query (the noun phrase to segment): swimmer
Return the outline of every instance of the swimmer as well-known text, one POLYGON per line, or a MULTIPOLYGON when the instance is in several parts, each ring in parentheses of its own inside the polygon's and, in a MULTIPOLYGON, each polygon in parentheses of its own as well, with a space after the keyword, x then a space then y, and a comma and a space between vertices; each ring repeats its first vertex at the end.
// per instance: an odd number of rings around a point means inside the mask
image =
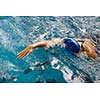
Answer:
POLYGON ((97 52, 96 51, 96 44, 93 40, 87 39, 74 39, 66 37, 67 38, 58 38, 50 40, 46 40, 39 42, 29 45, 29 46, 19 53, 16 55, 20 58, 23 58, 24 56, 29 55, 32 51, 33 49, 38 48, 43 48, 54 47, 55 46, 63 48, 69 52, 70 53, 76 55, 81 53, 82 52, 88 56, 90 58, 94 58, 95 60, 98 56, 97 52))

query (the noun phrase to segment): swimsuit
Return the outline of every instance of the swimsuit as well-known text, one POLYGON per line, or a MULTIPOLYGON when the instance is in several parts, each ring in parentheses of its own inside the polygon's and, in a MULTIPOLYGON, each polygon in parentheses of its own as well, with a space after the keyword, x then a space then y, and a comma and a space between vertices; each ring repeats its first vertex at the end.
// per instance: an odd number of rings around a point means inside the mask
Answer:
POLYGON ((68 51, 73 54, 78 53, 79 53, 80 49, 81 48, 79 43, 75 40, 71 38, 64 38, 63 40, 64 46, 65 44, 64 48, 68 51))

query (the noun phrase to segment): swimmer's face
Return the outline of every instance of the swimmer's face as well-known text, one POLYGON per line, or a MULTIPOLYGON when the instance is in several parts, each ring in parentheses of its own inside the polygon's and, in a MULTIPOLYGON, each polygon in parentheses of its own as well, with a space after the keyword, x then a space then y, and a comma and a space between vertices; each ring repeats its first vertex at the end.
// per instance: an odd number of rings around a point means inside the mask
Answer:
POLYGON ((85 42, 78 42, 81 48, 80 47, 81 50, 79 51, 84 51, 83 44, 85 42))

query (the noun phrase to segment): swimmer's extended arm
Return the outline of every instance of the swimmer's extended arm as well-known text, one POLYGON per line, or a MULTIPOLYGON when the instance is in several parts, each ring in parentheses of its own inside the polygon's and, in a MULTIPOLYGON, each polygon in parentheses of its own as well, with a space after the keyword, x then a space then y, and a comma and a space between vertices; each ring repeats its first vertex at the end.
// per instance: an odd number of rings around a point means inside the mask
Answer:
POLYGON ((30 45, 22 51, 16 55, 20 58, 24 58, 23 57, 30 54, 34 48, 42 48, 47 46, 49 42, 50 43, 54 41, 52 40, 46 40, 46 41, 34 43, 35 44, 30 45))

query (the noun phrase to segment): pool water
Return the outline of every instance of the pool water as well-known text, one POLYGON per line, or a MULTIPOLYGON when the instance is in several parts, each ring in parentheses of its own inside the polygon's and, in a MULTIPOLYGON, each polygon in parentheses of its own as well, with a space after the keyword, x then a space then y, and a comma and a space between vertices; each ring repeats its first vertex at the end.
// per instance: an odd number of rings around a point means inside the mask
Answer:
POLYGON ((38 16, 0 16, 0 82, 3 83, 70 83, 85 83, 100 82, 100 30, 100 17, 91 16, 38 16), (87 38, 92 39, 97 43, 98 59, 94 60, 95 59, 90 59, 85 56, 81 54, 77 56, 73 55, 61 48, 56 47, 47 49, 41 48, 34 49, 32 53, 28 56, 27 56, 22 59, 17 58, 17 54, 22 50, 28 46, 30 44, 45 40, 56 38, 64 38, 62 37, 81 38, 87 38), (45 64, 43 63, 48 62, 45 64))

